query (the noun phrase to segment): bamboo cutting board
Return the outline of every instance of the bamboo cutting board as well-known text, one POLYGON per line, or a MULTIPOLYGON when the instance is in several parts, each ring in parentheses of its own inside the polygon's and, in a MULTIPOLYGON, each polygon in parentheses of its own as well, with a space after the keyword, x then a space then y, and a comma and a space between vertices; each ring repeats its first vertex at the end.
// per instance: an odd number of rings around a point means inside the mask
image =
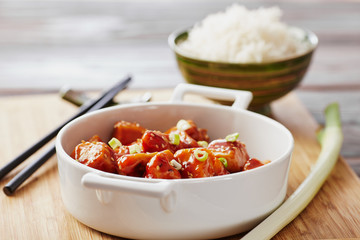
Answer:
MULTIPOLYGON (((13 196, 9 197, 0 192, 1 211, 0 222, 0 239, 117 239, 117 238, 95 231, 80 223, 67 212, 61 200, 56 158, 55 155, 22 185, 13 196)), ((360 237, 360 181, 343 159, 339 158, 334 170, 319 193, 303 212, 291 223, 282 230, 274 239, 319 239, 352 238, 360 237)), ((70 104, 62 100, 55 94, 39 95, 8 97, 0 97, 0 162, 1 166, 16 156, 59 124, 70 117, 78 109, 70 104)), ((287 127, 295 137, 295 147, 290 171, 287 195, 289 196, 307 176, 320 151, 320 147, 315 138, 315 131, 319 127, 294 94, 292 93, 273 103, 273 117, 287 127)), ((171 90, 153 90, 153 101, 165 101, 169 99, 171 94, 171 90)), ((1 188, 18 172, 37 156, 35 154, 0 182, 1 188)), ((127 99, 139 94, 142 91, 133 91, 127 90, 118 95, 118 100, 127 99)), ((191 101, 208 101, 190 95, 191 101)), ((227 237, 226 239, 238 239, 242 235, 227 237)))

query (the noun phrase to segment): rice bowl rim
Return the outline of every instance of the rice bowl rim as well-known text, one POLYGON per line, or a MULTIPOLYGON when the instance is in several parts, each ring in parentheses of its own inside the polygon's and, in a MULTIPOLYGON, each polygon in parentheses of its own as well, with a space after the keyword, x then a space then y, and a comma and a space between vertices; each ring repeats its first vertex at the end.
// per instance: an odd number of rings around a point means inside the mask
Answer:
POLYGON ((310 44, 309 49, 305 52, 301 54, 290 57, 275 60, 271 61, 257 62, 248 62, 244 63, 238 62, 239 63, 234 62, 218 61, 204 59, 200 58, 196 58, 190 55, 184 51, 180 49, 178 45, 178 41, 180 38, 184 38, 184 35, 188 35, 192 27, 185 28, 177 30, 171 33, 168 38, 168 43, 171 49, 177 54, 188 59, 205 63, 209 63, 223 65, 239 66, 240 65, 258 66, 262 65, 285 62, 297 59, 312 53, 317 48, 319 41, 317 35, 309 29, 292 26, 289 26, 289 28, 301 30, 305 33, 305 38, 310 44))

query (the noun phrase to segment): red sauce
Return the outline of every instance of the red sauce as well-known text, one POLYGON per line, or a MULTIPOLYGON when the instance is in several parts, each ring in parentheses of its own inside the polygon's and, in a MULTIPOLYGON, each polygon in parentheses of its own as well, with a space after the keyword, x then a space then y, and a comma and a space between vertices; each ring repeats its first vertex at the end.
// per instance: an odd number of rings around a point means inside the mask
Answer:
POLYGON ((266 164, 254 158, 250 158, 248 153, 244 144, 238 140, 231 142, 222 139, 218 139, 211 142, 206 129, 198 128, 196 124, 191 120, 187 120, 188 124, 186 130, 181 130, 174 126, 165 132, 146 129, 138 124, 122 121, 115 123, 112 136, 118 139, 123 144, 113 149, 96 135, 91 138, 87 141, 83 141, 76 146, 71 156, 81 163, 93 168, 107 172, 130 176, 150 178, 172 179, 187 178, 198 178, 216 176, 244 171, 256 168, 266 164), (204 141, 208 143, 207 147, 202 146, 197 141, 204 141), (177 135, 177 140, 173 140, 170 135, 177 135))
POLYGON ((256 168, 257 168, 264 165, 264 163, 257 159, 253 158, 251 159, 249 159, 244 166, 244 171, 246 170, 250 170, 256 168))

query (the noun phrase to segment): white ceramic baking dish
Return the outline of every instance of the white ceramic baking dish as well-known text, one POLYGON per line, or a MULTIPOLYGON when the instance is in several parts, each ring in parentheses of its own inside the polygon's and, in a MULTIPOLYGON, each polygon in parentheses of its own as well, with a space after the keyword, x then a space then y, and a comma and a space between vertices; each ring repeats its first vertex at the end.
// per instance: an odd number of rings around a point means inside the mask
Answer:
POLYGON ((64 127, 57 136, 56 145, 62 197, 65 207, 79 221, 92 228, 109 234, 127 238, 146 239, 204 239, 224 237, 246 231, 253 227, 278 207, 286 196, 288 172, 294 141, 290 132, 281 124, 267 117, 245 110, 251 99, 251 94, 247 92, 214 88, 184 84, 180 84, 174 91, 173 97, 169 103, 157 103, 135 104, 111 107, 85 115, 73 121, 64 127), (250 156, 263 160, 271 160, 269 164, 253 170, 226 175, 206 178, 169 180, 147 179, 107 173, 86 166, 76 161, 69 156, 79 142, 97 134, 104 139, 109 139, 115 122, 119 120, 134 121, 149 129, 154 129, 164 131, 176 124, 179 119, 192 119, 200 128, 206 128, 211 139, 223 138, 230 133, 239 132, 240 140, 245 143, 250 156), (235 100, 232 106, 208 104, 184 103, 183 98, 188 92, 225 100, 235 100))

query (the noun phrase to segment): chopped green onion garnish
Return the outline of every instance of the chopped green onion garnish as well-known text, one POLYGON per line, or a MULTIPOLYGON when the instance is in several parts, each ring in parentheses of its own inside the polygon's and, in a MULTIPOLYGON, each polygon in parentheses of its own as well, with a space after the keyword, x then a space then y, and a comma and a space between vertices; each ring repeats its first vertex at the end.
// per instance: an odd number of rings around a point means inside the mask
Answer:
POLYGON ((191 128, 191 126, 189 122, 183 119, 179 120, 176 126, 178 129, 178 130, 183 131, 187 130, 187 129, 191 128))
POLYGON ((169 134, 170 143, 174 145, 179 145, 180 141, 180 137, 179 134, 175 133, 174 134, 173 132, 169 134))
POLYGON ((137 144, 132 144, 134 145, 130 145, 129 148, 130 154, 141 153, 141 147, 137 144))
POLYGON ((206 161, 208 157, 208 153, 206 151, 202 151, 202 150, 197 149, 194 151, 194 155, 196 159, 202 162, 206 161))
POLYGON ((114 136, 108 143, 111 148, 114 149, 115 149, 122 146, 121 142, 116 138, 114 136))
POLYGON ((198 143, 197 141, 198 145, 205 148, 208 147, 208 142, 204 141, 198 141, 198 143))
POLYGON ((173 158, 170 162, 170 165, 174 167, 176 170, 180 170, 182 167, 182 165, 174 159, 173 158))
POLYGON ((226 159, 222 157, 218 159, 220 160, 218 161, 222 162, 225 168, 228 166, 228 163, 226 159))
POLYGON ((234 134, 227 135, 225 139, 227 142, 235 142, 239 136, 239 133, 232 133, 234 134))

